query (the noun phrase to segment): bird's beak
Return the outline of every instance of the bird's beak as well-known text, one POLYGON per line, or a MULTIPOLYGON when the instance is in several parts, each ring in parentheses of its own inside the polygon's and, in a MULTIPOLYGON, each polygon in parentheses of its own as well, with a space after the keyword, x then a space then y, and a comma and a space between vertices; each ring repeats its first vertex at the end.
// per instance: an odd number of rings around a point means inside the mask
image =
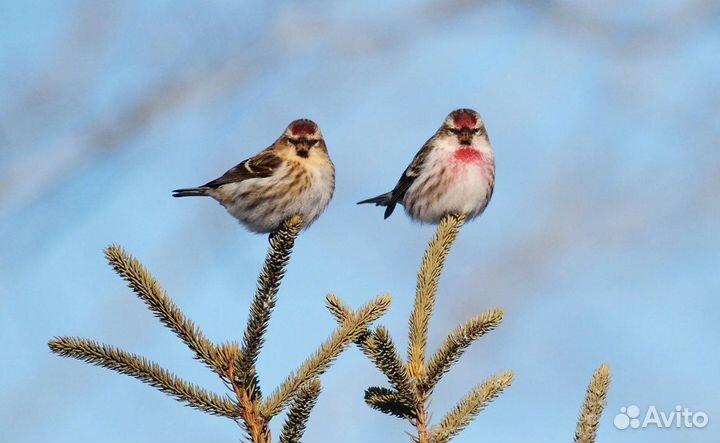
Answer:
POLYGON ((295 145, 296 151, 299 157, 307 158, 309 153, 310 145, 307 140, 303 139, 296 144, 295 145))
POLYGON ((471 129, 467 128, 463 128, 459 133, 458 135, 458 139, 461 145, 470 145, 472 140, 472 134, 473 136, 471 129))

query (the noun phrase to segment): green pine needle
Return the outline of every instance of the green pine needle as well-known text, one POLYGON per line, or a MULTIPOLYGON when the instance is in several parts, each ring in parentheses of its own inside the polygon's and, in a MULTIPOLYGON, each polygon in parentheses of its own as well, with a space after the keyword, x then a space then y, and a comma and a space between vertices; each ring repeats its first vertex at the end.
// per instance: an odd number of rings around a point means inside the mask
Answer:
POLYGON ((61 356, 78 359, 94 365, 101 366, 133 377, 158 389, 163 392, 192 407, 211 414, 237 420, 240 414, 240 406, 225 397, 213 393, 181 379, 159 365, 144 358, 121 350, 109 345, 98 343, 88 339, 69 337, 56 337, 48 343, 51 351, 61 356))
POLYGON ((370 324, 376 320, 389 309, 390 301, 390 296, 384 295, 377 297, 369 303, 361 308, 346 322, 331 335, 329 339, 296 370, 291 373, 285 380, 267 399, 263 405, 261 410, 264 416, 272 417, 278 414, 291 400, 301 386, 325 372, 329 366, 345 348, 367 329, 370 324))
POLYGON ((244 382, 249 383, 254 390, 259 389, 257 378, 254 368, 260 351, 264 343, 264 336, 267 329, 272 311, 276 304, 279 287, 289 261, 294 243, 303 225, 302 217, 294 216, 284 222, 278 232, 273 236, 264 266, 259 277, 257 287, 243 339, 241 352, 236 364, 235 373, 240 376, 245 375, 244 382))
POLYGON ((609 387, 611 377, 609 368, 607 364, 602 364, 594 373, 586 392, 586 396, 579 415, 574 441, 577 443, 594 443, 596 439, 600 418, 606 404, 606 398, 609 387))
POLYGON ((280 443, 299 443, 304 433, 307 422, 310 414, 315 405, 321 390, 321 385, 318 379, 313 379, 301 388, 291 406, 285 421, 280 438, 280 443))
POLYGON ((443 418, 434 434, 433 442, 437 443, 446 443, 464 429, 483 409, 512 383, 513 375, 511 371, 505 371, 496 376, 492 376, 484 382, 476 387, 470 392, 443 418))
POLYGON ((424 392, 431 392, 437 383, 444 374, 448 372, 452 365, 456 363, 467 348, 476 340, 497 327, 501 323, 503 316, 503 311, 500 309, 494 309, 479 315, 459 326, 451 333, 430 360, 427 366, 426 374, 420 383, 424 392))
POLYGON ((428 336, 428 327, 433 308, 441 274, 447 257, 460 229, 465 219, 465 215, 446 215, 440 222, 436 232, 426 250, 418 275, 415 302, 409 321, 408 368, 411 376, 418 379, 424 375, 425 356, 428 336))
POLYGON ((210 368, 220 374, 224 371, 228 363, 223 357, 218 348, 211 343, 193 321, 187 318, 142 264, 118 245, 110 245, 105 250, 106 258, 115 271, 125 280, 133 291, 148 307, 159 320, 170 329, 195 353, 197 358, 204 362, 210 368))
POLYGON ((369 387, 365 393, 365 402, 373 408, 381 412, 411 421, 416 419, 416 409, 414 404, 408 402, 406 398, 395 390, 379 387, 369 387))
POLYGON ((400 356, 386 328, 380 326, 369 337, 366 342, 368 353, 376 366, 385 374, 393 388, 404 398, 406 403, 415 407, 419 400, 416 395, 415 384, 410 378, 405 365, 400 356))

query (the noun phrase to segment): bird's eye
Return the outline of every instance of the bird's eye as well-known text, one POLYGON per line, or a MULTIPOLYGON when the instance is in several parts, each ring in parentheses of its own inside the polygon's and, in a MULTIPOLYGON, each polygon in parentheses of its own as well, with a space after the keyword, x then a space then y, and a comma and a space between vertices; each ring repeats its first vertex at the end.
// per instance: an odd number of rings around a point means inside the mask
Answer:
POLYGON ((311 139, 313 140, 309 140, 309 145, 312 146, 316 145, 318 141, 319 140, 311 139))
POLYGON ((450 133, 455 134, 459 134, 460 131, 454 128, 450 128, 448 129, 450 133))

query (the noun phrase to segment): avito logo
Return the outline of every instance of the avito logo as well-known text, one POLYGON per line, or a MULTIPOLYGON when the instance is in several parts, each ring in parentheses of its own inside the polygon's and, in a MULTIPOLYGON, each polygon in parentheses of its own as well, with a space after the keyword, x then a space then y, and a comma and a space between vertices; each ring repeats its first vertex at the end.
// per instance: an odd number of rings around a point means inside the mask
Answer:
POLYGON ((659 410, 654 406, 650 405, 641 420, 641 411, 639 407, 635 405, 620 408, 620 413, 615 416, 614 420, 614 424, 617 429, 623 430, 629 428, 633 429, 646 428, 649 426, 654 426, 658 428, 703 428, 707 426, 709 419, 707 414, 701 411, 693 412, 688 408, 677 405, 674 410, 668 413, 659 410))

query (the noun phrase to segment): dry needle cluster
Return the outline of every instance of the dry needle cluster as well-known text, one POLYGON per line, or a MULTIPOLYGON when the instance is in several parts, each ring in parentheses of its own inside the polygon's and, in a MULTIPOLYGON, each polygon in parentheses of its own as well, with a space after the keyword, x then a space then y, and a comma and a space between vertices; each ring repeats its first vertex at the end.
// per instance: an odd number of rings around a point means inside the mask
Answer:
MULTIPOLYGON (((272 441, 269 425, 271 419, 287 409, 279 441, 285 443, 300 442, 310 414, 321 391, 319 379, 341 352, 354 342, 387 378, 390 387, 369 387, 365 393, 365 402, 379 411, 407 420, 416 430, 410 439, 418 443, 446 443, 462 431, 482 410, 512 384, 513 372, 504 371, 487 379, 474 387, 437 424, 430 423, 429 405, 434 388, 471 343, 497 327, 503 319, 503 310, 493 309, 469 319, 452 331, 431 357, 427 358, 428 327, 435 302, 440 277, 445 261, 463 223, 465 217, 449 215, 443 218, 425 253, 418 276, 414 306, 409 321, 409 339, 406 359, 401 356, 386 328, 370 326, 389 309, 390 298, 387 294, 377 297, 361 308, 353 310, 333 293, 327 296, 327 307, 340 325, 325 342, 269 395, 263 396, 256 366, 281 282, 296 238, 303 224, 302 219, 296 216, 287 220, 273 238, 260 275, 242 342, 212 343, 193 322, 185 316, 140 262, 115 245, 106 248, 106 257, 113 268, 162 323, 176 334, 194 353, 196 358, 217 374, 228 389, 230 395, 219 395, 182 379, 146 358, 84 338, 58 337, 49 342, 50 350, 61 356, 75 358, 134 377, 196 409, 236 421, 253 443, 268 443, 272 441)), ((594 443, 609 384, 609 368, 604 364, 595 372, 580 413, 575 438, 578 443, 594 443)))

